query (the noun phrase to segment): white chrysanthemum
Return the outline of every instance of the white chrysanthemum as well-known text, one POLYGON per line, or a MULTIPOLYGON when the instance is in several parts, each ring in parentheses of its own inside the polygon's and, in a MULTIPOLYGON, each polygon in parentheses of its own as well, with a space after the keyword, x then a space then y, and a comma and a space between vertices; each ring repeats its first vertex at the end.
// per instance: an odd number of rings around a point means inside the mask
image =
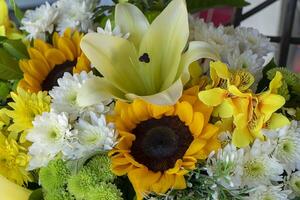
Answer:
POLYGON ((288 195, 292 192, 289 190, 284 190, 282 189, 282 185, 274 186, 267 186, 261 185, 257 187, 256 187, 254 191, 249 193, 251 195, 245 199, 252 200, 286 200, 288 199, 288 195))
POLYGON ((25 31, 30 34, 27 37, 30 39, 35 39, 37 38, 45 40, 46 38, 46 33, 47 33, 51 34, 54 30, 54 25, 56 22, 59 13, 57 9, 52 6, 51 7, 47 1, 46 4, 42 5, 34 10, 27 10, 25 13, 24 17, 21 22, 22 25, 21 25, 20 29, 25 31))
POLYGON ((37 116, 33 122, 33 128, 29 132, 26 138, 29 141, 33 143, 29 148, 29 154, 33 157, 29 164, 29 168, 30 170, 38 168, 44 166, 60 152, 65 145, 66 135, 70 133, 70 127, 66 113, 59 114, 53 113, 44 113, 40 116, 37 116))
POLYGON ((113 123, 106 123, 105 115, 98 116, 94 113, 90 111, 90 116, 88 120, 79 119, 77 123, 76 123, 74 127, 73 134, 69 143, 63 151, 65 156, 70 159, 74 159, 82 157, 98 151, 105 151, 110 150, 115 146, 116 142, 117 135, 115 131, 113 123))
POLYGON ((105 106, 103 103, 99 102, 99 104, 87 107, 81 107, 77 102, 77 97, 79 89, 80 89, 85 81, 91 78, 95 77, 92 72, 88 73, 84 71, 79 74, 72 75, 69 73, 65 73, 63 77, 58 80, 58 86, 54 87, 49 93, 52 99, 51 109, 55 112, 59 113, 64 112, 68 113, 71 121, 73 121, 81 115, 85 115, 84 112, 91 111, 99 113, 103 113, 108 111, 109 107, 105 106))
POLYGON ((104 29, 100 27, 97 28, 97 32, 101 34, 107 35, 114 36, 126 39, 128 39, 129 35, 130 35, 129 33, 123 34, 121 31, 121 30, 120 26, 116 25, 112 30, 112 26, 110 20, 107 20, 106 24, 104 29))
POLYGON ((243 149, 237 149, 234 145, 230 144, 229 144, 224 147, 224 148, 219 150, 217 154, 215 155, 212 153, 207 160, 207 164, 206 168, 209 175, 212 176, 218 177, 218 180, 220 184, 227 188, 237 188, 241 185, 241 181, 240 177, 241 171, 240 167, 243 161, 244 151, 243 149))
POLYGON ((274 146, 276 147, 274 151, 273 156, 279 160, 283 165, 287 173, 290 173, 296 169, 300 169, 300 127, 298 122, 296 121, 292 121, 290 125, 280 128, 276 130, 265 130, 264 133, 266 135, 272 140, 274 146))
POLYGON ((221 57, 221 61, 228 64, 230 69, 238 69, 245 68, 251 72, 255 77, 261 75, 261 72, 265 63, 265 56, 269 53, 274 51, 274 47, 269 41, 269 39, 258 33, 258 31, 252 28, 244 28, 242 27, 234 29, 233 27, 223 27, 222 25, 218 27, 214 27, 214 25, 205 23, 202 19, 199 19, 191 16, 189 17, 190 33, 190 41, 203 41, 207 42, 213 46, 218 52, 221 57))
POLYGON ((292 174, 291 173, 290 179, 288 183, 288 189, 289 187, 292 191, 292 194, 289 196, 292 198, 296 197, 300 197, 300 171, 298 171, 296 172, 292 174))
POLYGON ((243 162, 242 167, 242 184, 251 187, 256 186, 262 184, 270 184, 271 181, 281 181, 282 179, 281 174, 283 173, 283 169, 282 165, 278 161, 278 160, 269 156, 272 149, 272 145, 268 142, 262 142, 257 139, 254 143, 251 149, 245 153, 243 162))
POLYGON ((75 0, 71 1, 67 0, 60 0, 54 4, 57 8, 58 9, 60 14, 59 14, 57 26, 57 30, 62 33, 64 32, 66 28, 70 28, 75 29, 82 32, 87 32, 88 30, 93 28, 93 21, 92 19, 93 15, 93 11, 98 1, 99 0, 75 0))
POLYGON ((240 47, 241 51, 245 51, 250 50, 261 57, 265 56, 269 53, 275 51, 275 47, 271 42, 270 44, 270 39, 266 37, 259 33, 259 31, 253 28, 239 27, 237 27, 235 37, 236 35, 236 39, 238 39, 240 43, 240 47))

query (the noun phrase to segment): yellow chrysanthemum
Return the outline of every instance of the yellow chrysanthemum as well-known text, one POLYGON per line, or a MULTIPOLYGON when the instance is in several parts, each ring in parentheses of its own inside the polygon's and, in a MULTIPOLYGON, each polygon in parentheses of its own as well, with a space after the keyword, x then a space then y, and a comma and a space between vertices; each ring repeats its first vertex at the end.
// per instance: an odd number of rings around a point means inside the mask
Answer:
POLYGON ((82 52, 79 46, 79 44, 83 35, 76 31, 72 34, 71 29, 67 29, 62 37, 57 34, 59 33, 54 33, 52 45, 38 39, 34 40, 34 44, 33 47, 28 49, 28 51, 30 58, 29 60, 21 60, 19 63, 21 69, 24 73, 24 78, 20 81, 19 86, 20 87, 31 92, 46 91, 50 90, 57 85, 57 80, 63 76, 64 72, 77 73, 84 71, 90 71, 90 62, 82 52))
POLYGON ((218 128, 208 123, 208 117, 211 112, 211 110, 200 102, 194 94, 198 92, 196 88, 192 88, 186 92, 181 101, 172 106, 160 106, 148 103, 142 100, 135 100, 130 104, 119 101, 116 103, 115 112, 116 114, 112 117, 119 133, 119 142, 111 153, 112 159, 112 169, 115 174, 119 176, 127 174, 136 192, 138 200, 142 199, 147 193, 152 192, 159 194, 166 193, 168 189, 183 189, 186 187, 185 174, 194 169, 198 159, 205 159, 211 151, 217 150, 220 146, 217 136, 218 128))
POLYGON ((0 174, 7 178, 8 179, 20 185, 28 184, 27 183, 27 182, 32 180, 31 177, 30 173, 26 171, 27 166, 29 161, 29 157, 27 154, 27 149, 20 145, 13 139, 8 139, 3 135, 0 132, 0 174))
POLYGON ((44 112, 48 112, 50 109, 50 102, 51 98, 47 94, 47 92, 29 93, 20 88, 18 88, 17 93, 12 92, 11 97, 15 101, 7 104, 13 109, 11 110, 7 110, 7 115, 12 118, 13 122, 9 127, 8 130, 14 133, 23 133, 20 139, 21 144, 22 143, 26 141, 25 140, 24 136, 25 136, 28 129, 32 128, 32 121, 34 120, 35 116, 42 114, 44 112))

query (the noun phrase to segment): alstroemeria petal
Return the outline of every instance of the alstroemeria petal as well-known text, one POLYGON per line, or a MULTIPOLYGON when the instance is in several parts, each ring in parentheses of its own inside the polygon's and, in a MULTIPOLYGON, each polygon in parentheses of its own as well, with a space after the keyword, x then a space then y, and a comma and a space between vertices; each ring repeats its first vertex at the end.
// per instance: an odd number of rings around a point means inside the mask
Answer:
POLYGON ((182 95, 182 90, 183 86, 181 80, 179 80, 177 81, 167 89, 161 92, 154 95, 144 96, 139 96, 135 94, 126 94, 126 96, 127 98, 132 100, 135 99, 142 99, 153 104, 160 105, 174 105, 182 95))
MULTIPOLYGON (((181 77, 184 85, 189 79, 190 77, 188 70, 188 66, 193 62, 198 60, 202 58, 208 58, 213 60, 217 60, 220 58, 216 50, 209 44, 205 42, 199 41, 194 41, 189 43, 189 47, 187 51, 182 55, 182 58, 175 79, 176 80, 181 77)), ((171 80, 166 80, 165 83, 166 84, 171 80)), ((167 78, 171 79, 174 77, 170 76, 167 78)))
POLYGON ((274 94, 270 94, 264 93, 266 94, 263 94, 258 97, 259 101, 259 104, 260 112, 264 114, 265 115, 264 119, 264 123, 265 122, 270 119, 271 115, 277 110, 282 107, 285 103, 285 98, 279 95, 274 94))
POLYGON ((217 106, 221 104, 227 96, 227 92, 228 93, 226 90, 219 88, 215 88, 211 89, 199 92, 198 96, 201 101, 207 105, 212 106, 217 106))
POLYGON ((120 3, 116 5, 115 18, 116 23, 121 29, 123 33, 129 33, 130 35, 129 40, 133 42, 136 46, 137 47, 139 47, 140 42, 142 39, 149 26, 149 23, 147 19, 141 11, 135 6, 131 4, 127 3, 120 3))
POLYGON ((185 0, 172 0, 164 10, 153 22, 142 40, 139 52, 139 56, 147 54, 149 58, 149 62, 141 63, 143 67, 143 77, 145 77, 148 85, 151 86, 154 91, 160 91, 169 87, 172 83, 176 81, 175 79, 179 66, 181 55, 187 43, 189 34, 188 21, 188 15, 185 0))
POLYGON ((136 50, 132 43, 125 39, 97 33, 89 33, 83 37, 81 43, 81 47, 86 56, 88 57, 91 62, 104 77, 119 88, 125 91, 141 94, 144 92, 143 82, 140 77, 138 71, 138 60, 136 50))
POLYGON ((96 104, 100 102, 100 101, 104 101, 113 98, 113 97, 119 99, 126 99, 123 92, 117 88, 115 87, 103 78, 97 77, 88 80, 84 83, 82 87, 79 91, 79 93, 77 97, 77 103, 82 106, 88 106, 96 104))

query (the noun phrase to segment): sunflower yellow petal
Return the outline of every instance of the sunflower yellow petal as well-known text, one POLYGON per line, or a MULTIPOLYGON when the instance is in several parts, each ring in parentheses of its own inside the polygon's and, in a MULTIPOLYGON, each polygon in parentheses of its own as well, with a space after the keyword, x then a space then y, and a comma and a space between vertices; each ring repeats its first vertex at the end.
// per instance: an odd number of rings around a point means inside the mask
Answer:
POLYGON ((193 121, 189 124, 189 129, 194 136, 194 137, 198 137, 201 134, 204 124, 205 123, 203 114, 199 112, 195 112, 193 117, 193 121))
POLYGON ((192 122, 193 118, 193 107, 187 102, 181 102, 176 105, 176 109, 175 113, 177 114, 181 121, 185 122, 186 125, 188 125, 192 122))
POLYGON ((184 176, 180 175, 177 175, 175 178, 175 183, 173 187, 175 189, 182 190, 180 189, 185 189, 186 187, 186 182, 184 176))

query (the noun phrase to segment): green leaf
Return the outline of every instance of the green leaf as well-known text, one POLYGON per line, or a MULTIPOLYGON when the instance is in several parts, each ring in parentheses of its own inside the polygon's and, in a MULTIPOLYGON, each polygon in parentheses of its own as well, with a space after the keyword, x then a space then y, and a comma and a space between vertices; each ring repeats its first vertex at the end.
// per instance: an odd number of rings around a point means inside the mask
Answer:
POLYGON ((23 44, 22 40, 5 40, 2 44, 4 49, 10 54, 14 57, 19 60, 21 59, 25 59, 29 57, 28 55, 26 46, 23 44))
POLYGON ((12 58, 10 54, 5 51, 5 50, 0 48, 0 79, 5 80, 12 80, 21 79, 23 75, 21 70, 19 68, 18 61, 12 58))
POLYGON ((43 193, 42 188, 40 188, 35 190, 31 193, 31 194, 28 200, 43 200, 44 198, 43 197, 43 193))
POLYGON ((14 11, 14 13, 19 22, 21 22, 22 18, 23 18, 24 14, 21 10, 17 5, 15 1, 16 0, 9 0, 10 4, 14 11))
POLYGON ((258 93, 266 89, 267 88, 270 81, 268 78, 267 73, 270 70, 274 68, 277 68, 278 66, 275 62, 274 57, 264 68, 262 72, 263 73, 263 77, 259 82, 257 87, 257 91, 256 92, 258 93))
POLYGON ((9 83, 1 82, 0 83, 0 101, 6 101, 7 98, 10 92, 10 87, 9 83))
POLYGON ((211 8, 223 6, 241 7, 243 7, 249 5, 249 4, 247 1, 243 0, 188 0, 187 3, 188 10, 193 12, 194 11, 211 8))

